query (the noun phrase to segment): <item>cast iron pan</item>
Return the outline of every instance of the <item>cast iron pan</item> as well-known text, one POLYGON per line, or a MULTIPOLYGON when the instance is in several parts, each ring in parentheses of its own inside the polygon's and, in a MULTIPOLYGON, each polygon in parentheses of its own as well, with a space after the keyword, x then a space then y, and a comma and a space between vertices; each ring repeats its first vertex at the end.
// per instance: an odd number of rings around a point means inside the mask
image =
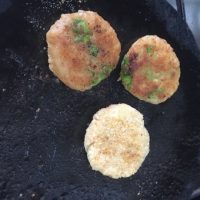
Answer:
POLYGON ((0 167, 0 199, 47 199, 54 200, 58 199, 75 200, 167 200, 188 200, 193 190, 200 186, 199 168, 200 126, 199 118, 200 110, 199 106, 200 102, 200 55, 192 35, 187 26, 178 16, 175 10, 164 1, 120 0, 93 0, 83 1, 63 0, 57 1, 43 0, 39 1, 33 0, 20 1, 12 0, 1 0, 0 31, 0 167), (48 69, 45 35, 50 26, 59 18, 61 13, 75 12, 79 9, 92 10, 97 12, 112 24, 122 44, 121 58, 136 39, 147 34, 155 34, 166 39, 171 44, 180 60, 181 64, 181 72, 180 87, 173 97, 164 103, 156 106, 140 101, 129 94, 117 80, 119 76, 120 64, 109 78, 96 87, 86 92, 78 92, 70 89, 58 81, 48 69), (90 169, 83 146, 83 142, 85 131, 95 112, 101 108, 118 102, 124 102, 134 107, 144 114, 145 124, 150 133, 151 140, 150 153, 136 175, 129 178, 114 180, 90 169))

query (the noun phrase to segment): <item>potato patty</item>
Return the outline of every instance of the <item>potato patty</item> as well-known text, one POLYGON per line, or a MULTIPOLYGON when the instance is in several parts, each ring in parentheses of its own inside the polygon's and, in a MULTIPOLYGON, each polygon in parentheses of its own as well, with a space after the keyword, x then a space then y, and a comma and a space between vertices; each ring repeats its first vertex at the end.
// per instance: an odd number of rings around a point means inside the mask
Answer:
POLYGON ((158 37, 154 35, 147 35, 137 40, 131 47, 128 52, 125 56, 122 62, 120 77, 125 88, 132 94, 138 98, 147 102, 154 104, 158 104, 165 101, 174 94, 177 89, 179 84, 180 72, 180 64, 178 59, 171 46, 165 40, 158 37))
POLYGON ((128 177, 136 173, 142 164, 146 157, 149 152, 149 136, 148 132, 144 126, 143 115, 138 111, 130 106, 126 104, 115 104, 100 110, 93 116, 93 119, 86 131, 84 143, 85 150, 86 150, 88 159, 93 170, 99 171, 104 175, 111 177, 115 179, 123 177, 128 177))
POLYGON ((83 91, 91 88, 91 87, 96 85, 106 78, 116 66, 118 62, 121 49, 120 43, 114 30, 109 23, 96 13, 91 11, 78 11, 77 13, 67 14, 62 14, 60 19, 52 25, 46 36, 48 45, 48 60, 50 69, 63 83, 73 89, 83 91))

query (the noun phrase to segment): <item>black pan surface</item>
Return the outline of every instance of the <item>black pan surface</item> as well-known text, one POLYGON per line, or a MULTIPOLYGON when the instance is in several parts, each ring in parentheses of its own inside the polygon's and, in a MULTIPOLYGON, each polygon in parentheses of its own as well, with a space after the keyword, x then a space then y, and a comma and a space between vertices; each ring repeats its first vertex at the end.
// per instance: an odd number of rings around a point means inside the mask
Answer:
POLYGON ((199 165, 200 127, 199 115, 200 91, 200 55, 190 31, 185 23, 180 19, 175 11, 169 4, 162 0, 158 1, 126 0, 82 0, 78 1, 72 0, 28 0, 24 1, 10 0, 1 0, 0 5, 0 131, 0 199, 47 199, 54 200, 58 199, 75 200, 177 200, 187 200, 195 188, 200 186, 199 165), (122 44, 121 58, 134 41, 145 34, 155 34, 166 39, 171 44, 180 60, 181 64, 181 73, 180 87, 173 97, 164 103, 156 106, 140 101, 129 94, 117 80, 119 76, 120 64, 109 78, 93 89, 83 93, 72 90, 65 86, 56 79, 48 69, 45 35, 51 24, 60 17, 60 13, 74 12, 80 9, 97 11, 103 17, 110 22, 116 31, 122 44), (87 160, 83 145, 85 130, 97 110, 108 105, 123 102, 134 107, 144 114, 145 125, 149 131, 151 139, 150 152, 144 163, 136 175, 129 178, 116 180, 103 176, 98 172, 92 171, 87 160))

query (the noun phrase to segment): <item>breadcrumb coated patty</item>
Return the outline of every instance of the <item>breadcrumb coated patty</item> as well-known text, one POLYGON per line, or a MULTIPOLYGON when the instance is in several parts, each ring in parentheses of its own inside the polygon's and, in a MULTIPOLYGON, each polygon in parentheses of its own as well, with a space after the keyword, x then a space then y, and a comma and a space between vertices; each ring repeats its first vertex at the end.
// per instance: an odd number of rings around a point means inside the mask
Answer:
POLYGON ((180 71, 180 64, 178 59, 175 53, 172 48, 167 42, 166 40, 162 39, 155 35, 147 35, 137 40, 131 47, 128 52, 124 57, 122 64, 120 76, 123 84, 125 88, 132 94, 138 98, 147 102, 154 104, 158 104, 165 101, 175 93, 179 85, 180 71))
POLYGON ((48 47, 48 60, 50 69, 63 83, 73 89, 83 91, 89 89, 108 77, 111 72, 116 66, 118 62, 121 49, 120 43, 114 30, 111 25, 95 12, 89 11, 80 11, 70 14, 62 14, 60 19, 53 24, 47 33, 46 36, 48 47))
POLYGON ((106 108, 100 109, 93 117, 93 119, 86 131, 84 143, 85 150, 86 150, 88 159, 92 169, 101 172, 102 174, 110 177, 116 179, 124 177, 128 177, 136 173, 141 166, 146 157, 149 152, 149 134, 144 126, 143 115, 138 111, 130 106, 126 104, 113 104, 106 108))

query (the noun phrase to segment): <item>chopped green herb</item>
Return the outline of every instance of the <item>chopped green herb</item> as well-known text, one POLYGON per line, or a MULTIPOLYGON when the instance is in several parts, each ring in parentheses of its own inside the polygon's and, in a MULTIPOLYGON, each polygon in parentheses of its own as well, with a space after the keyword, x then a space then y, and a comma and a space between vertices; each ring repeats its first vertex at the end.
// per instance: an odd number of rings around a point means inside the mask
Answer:
POLYGON ((81 42, 86 43, 90 42, 90 36, 88 35, 76 35, 74 40, 76 41, 74 42, 81 42))
POLYGON ((164 92, 164 88, 158 88, 154 90, 149 93, 148 97, 149 99, 153 99, 157 98, 158 95, 164 92))
POLYGON ((123 75, 121 76, 122 82, 127 89, 130 89, 132 82, 132 76, 130 75, 123 75))
POLYGON ((99 49, 96 45, 92 44, 90 47, 90 54, 95 57, 96 57, 99 51, 99 49))
POLYGON ((90 34, 90 32, 88 24, 85 20, 78 18, 79 19, 74 19, 73 24, 73 31, 78 34, 90 34))
POLYGON ((121 63, 122 67, 127 68, 130 64, 129 60, 127 56, 124 56, 123 60, 122 61, 122 65, 121 63))
POLYGON ((146 48, 147 53, 149 54, 153 53, 153 47, 149 46, 146 48))

